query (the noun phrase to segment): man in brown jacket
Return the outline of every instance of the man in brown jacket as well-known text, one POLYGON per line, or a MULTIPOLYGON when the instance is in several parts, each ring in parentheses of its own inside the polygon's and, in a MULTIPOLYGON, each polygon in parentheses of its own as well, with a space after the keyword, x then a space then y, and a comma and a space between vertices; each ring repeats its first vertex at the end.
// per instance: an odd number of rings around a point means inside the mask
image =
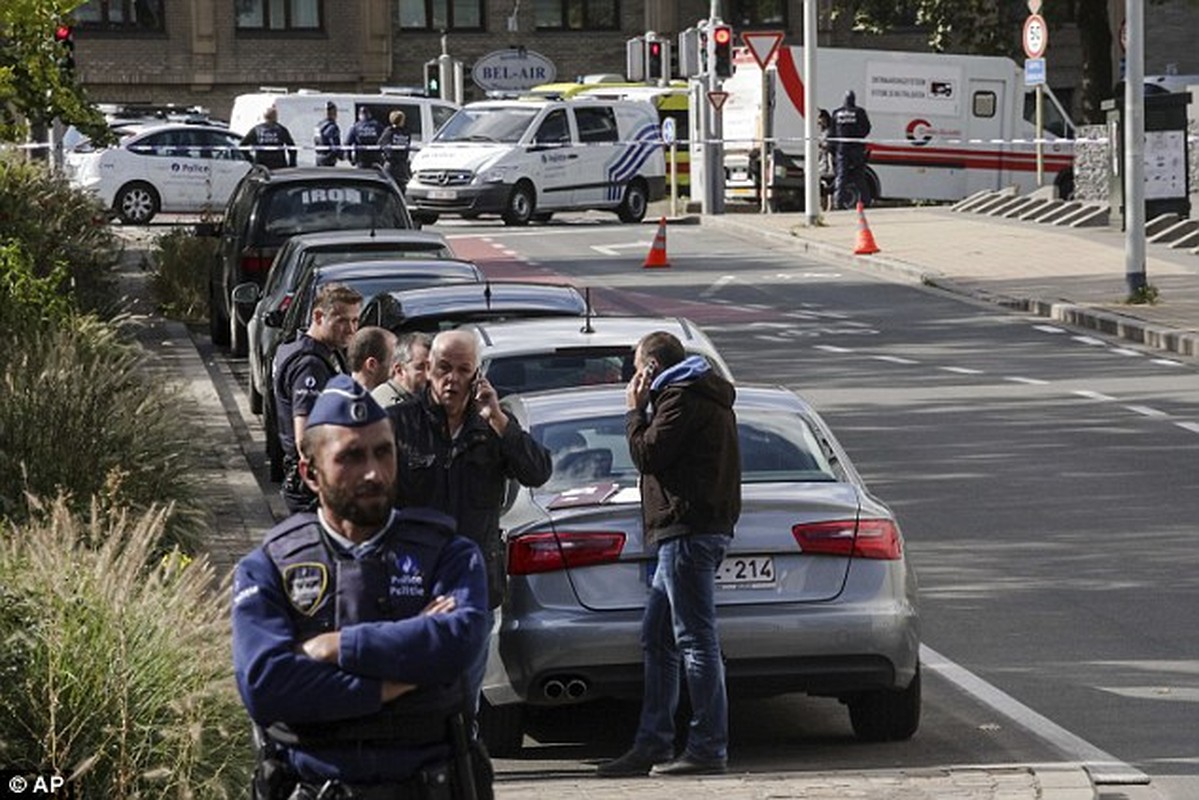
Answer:
POLYGON ((645 652, 643 701, 638 729, 632 748, 621 757, 598 767, 598 776, 719 774, 727 770, 727 696, 716 621, 715 574, 730 543, 741 505, 740 459, 732 384, 714 372, 702 356, 687 357, 680 341, 668 332, 654 332, 641 339, 634 356, 636 372, 627 389, 626 429, 632 459, 640 472, 645 547, 657 549, 657 564, 642 623, 642 639, 645 652), (685 752, 675 759, 673 713, 678 703, 681 660, 693 712, 685 752))

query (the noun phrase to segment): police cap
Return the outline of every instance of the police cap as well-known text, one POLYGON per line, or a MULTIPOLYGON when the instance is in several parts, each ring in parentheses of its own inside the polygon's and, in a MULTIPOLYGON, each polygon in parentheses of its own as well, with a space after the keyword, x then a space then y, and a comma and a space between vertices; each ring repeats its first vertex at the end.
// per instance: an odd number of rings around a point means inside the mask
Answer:
POLYGON ((334 425, 346 427, 362 427, 386 418, 387 414, 367 390, 347 375, 337 375, 330 379, 316 401, 308 418, 306 427, 311 428, 320 425, 334 425))

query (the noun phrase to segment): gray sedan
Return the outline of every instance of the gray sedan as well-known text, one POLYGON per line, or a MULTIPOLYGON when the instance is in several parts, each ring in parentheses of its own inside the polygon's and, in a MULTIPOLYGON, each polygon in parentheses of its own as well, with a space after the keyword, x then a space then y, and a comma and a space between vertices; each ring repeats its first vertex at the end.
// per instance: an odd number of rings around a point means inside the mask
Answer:
MULTIPOLYGON (((717 576, 719 625, 731 695, 774 695, 796 692, 839 698, 847 704, 855 734, 862 740, 906 739, 915 733, 920 720, 919 634, 915 574, 905 560, 902 534, 892 511, 869 492, 830 430, 811 407, 785 388, 738 386, 736 405, 743 471, 743 509, 730 550, 717 576)), ((643 547, 638 476, 626 447, 624 386, 512 395, 505 402, 512 415, 554 454, 554 473, 547 485, 533 490, 512 487, 502 522, 507 538, 508 593, 491 646, 481 726, 488 744, 497 755, 520 750, 525 706, 568 704, 600 698, 640 698, 642 675, 640 622, 656 555, 643 547)))

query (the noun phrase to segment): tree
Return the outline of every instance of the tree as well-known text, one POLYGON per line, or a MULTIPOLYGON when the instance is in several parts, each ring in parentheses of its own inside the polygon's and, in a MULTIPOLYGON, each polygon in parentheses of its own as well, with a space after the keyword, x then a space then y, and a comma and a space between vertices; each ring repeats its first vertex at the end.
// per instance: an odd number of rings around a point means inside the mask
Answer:
POLYGON ((61 68, 62 45, 54 39, 58 25, 70 22, 72 12, 82 4, 82 0, 5 0, 0 6, 0 140, 22 141, 31 126, 44 126, 56 117, 90 135, 103 136, 107 131, 102 115, 89 102, 74 73, 61 68))

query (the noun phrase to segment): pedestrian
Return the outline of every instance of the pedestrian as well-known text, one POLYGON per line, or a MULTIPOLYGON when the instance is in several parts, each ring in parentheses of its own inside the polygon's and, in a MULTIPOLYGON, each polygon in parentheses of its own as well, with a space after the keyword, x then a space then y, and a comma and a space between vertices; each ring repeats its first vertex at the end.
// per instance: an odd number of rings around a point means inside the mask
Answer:
POLYGON ((260 546, 240 560, 235 572, 232 618, 233 660, 238 691, 253 722, 258 753, 252 795, 257 800, 333 798, 444 798, 448 800, 481 800, 492 796, 490 765, 483 750, 469 741, 469 705, 464 674, 485 642, 486 581, 478 546, 457 534, 448 516, 423 508, 394 509, 395 443, 389 418, 364 389, 347 376, 335 376, 313 404, 302 440, 301 476, 320 501, 316 513, 297 513, 272 528, 260 546))
POLYGON ((284 343, 277 349, 272 366, 274 400, 278 436, 283 454, 284 473, 281 494, 289 512, 307 511, 315 507, 316 497, 299 472, 300 457, 298 447, 310 413, 325 384, 336 374, 348 372, 344 352, 357 328, 362 299, 360 294, 344 284, 328 283, 318 290, 313 304, 311 324, 292 341, 284 343))
POLYGON ((831 134, 832 120, 831 115, 827 109, 820 108, 818 114, 819 189, 820 193, 822 210, 833 210, 835 171, 835 162, 829 138, 831 134))
POLYGON ((372 391, 372 395, 385 409, 422 393, 427 383, 429 355, 432 340, 429 335, 422 332, 410 332, 398 337, 391 365, 391 373, 388 379, 372 391))
POLYGON ((390 372, 396 347, 396 335, 390 331, 378 326, 367 326, 358 329, 349 343, 347 350, 347 363, 352 377, 369 392, 386 381, 390 372))
POLYGON ((741 506, 740 461, 732 384, 718 375, 702 356, 687 357, 678 338, 661 330, 644 336, 633 356, 636 372, 626 388, 626 430, 632 461, 639 471, 645 547, 656 552, 656 565, 642 621, 641 638, 644 650, 644 691, 638 728, 631 749, 619 758, 598 767, 600 777, 719 774, 727 769, 728 711, 724 671, 716 622, 715 574, 730 543, 741 506), (674 714, 680 695, 680 671, 684 677, 692 710, 686 745, 680 757, 674 757, 674 714))
POLYGON ((272 105, 265 110, 262 122, 252 128, 241 140, 241 147, 249 149, 249 157, 252 162, 274 169, 296 166, 296 150, 295 143, 288 129, 279 122, 277 108, 272 105))
POLYGON ((401 191, 406 194, 406 188, 411 176, 409 162, 411 138, 405 126, 406 118, 403 110, 393 110, 389 117, 389 126, 384 129, 380 137, 380 145, 389 173, 401 191))
POLYGON ((835 110, 832 115, 833 148, 835 156, 835 175, 834 200, 837 209, 854 208, 859 199, 868 206, 869 200, 863 172, 868 156, 865 140, 871 130, 871 125, 867 112, 856 104, 856 94, 851 90, 845 93, 843 105, 835 110))
MULTIPOLYGON (((507 584, 499 525, 500 509, 509 479, 529 487, 542 485, 550 478, 552 466, 549 452, 501 408, 495 389, 480 372, 479 344, 474 332, 452 329, 436 335, 431 344, 428 384, 418 396, 387 409, 395 425, 399 456, 398 501, 401 507, 411 504, 428 505, 455 518, 458 531, 481 546, 487 570, 489 632, 494 622, 494 609, 502 603, 507 584)), ((468 671, 472 697, 478 699, 488 657, 484 651, 468 671)))
POLYGON ((316 154, 316 165, 321 166, 335 166, 341 157, 341 135, 339 126, 337 122, 337 105, 332 101, 327 101, 326 106, 326 117, 316 127, 314 133, 314 142, 316 154))
POLYGON ((345 143, 351 162, 356 166, 366 168, 372 168, 384 162, 379 146, 379 142, 384 126, 374 118, 369 107, 363 105, 359 111, 358 121, 354 123, 348 131, 345 143))

